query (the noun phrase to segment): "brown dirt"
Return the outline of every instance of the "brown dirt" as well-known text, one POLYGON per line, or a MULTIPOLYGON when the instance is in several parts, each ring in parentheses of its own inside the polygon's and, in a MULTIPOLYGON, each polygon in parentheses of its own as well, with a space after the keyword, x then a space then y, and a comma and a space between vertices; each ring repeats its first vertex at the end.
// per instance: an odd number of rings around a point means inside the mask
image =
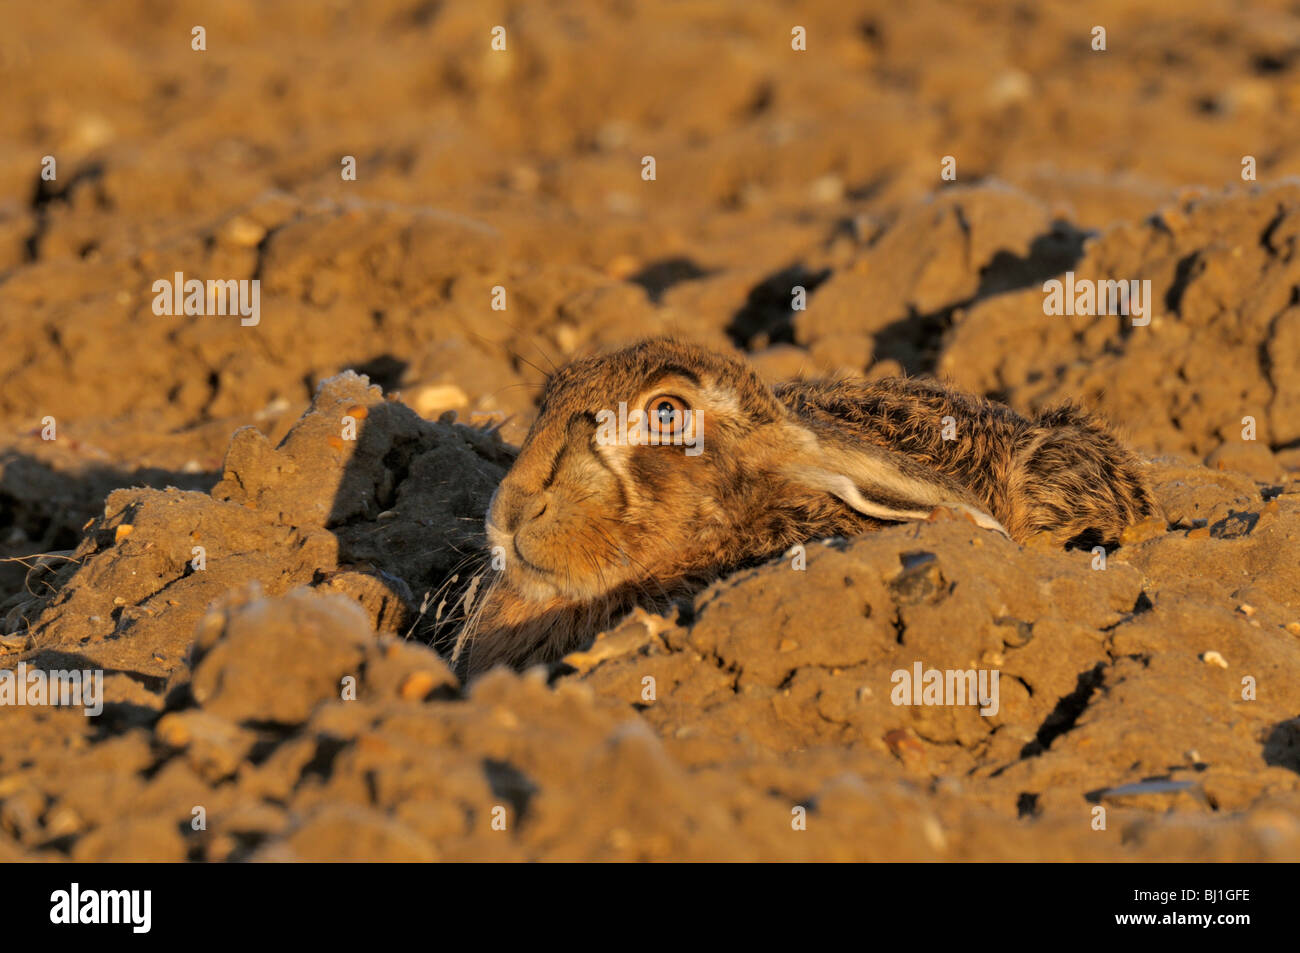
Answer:
POLYGON ((1288 5, 1002 4, 773 4, 423 3, 122 3, 49 2, 10 12, 0 40, 0 326, 0 557, 1 665, 105 670, 105 712, 0 706, 0 859, 1300 859, 1300 184, 1300 143, 1287 133, 1300 109, 1300 20, 1288 5), (806 572, 781 561, 719 581, 674 619, 638 614, 553 671, 496 672, 464 687, 416 633, 463 554, 479 544, 482 514, 525 429, 547 364, 661 330, 746 351, 766 375, 936 373, 1028 412, 1069 397, 1100 409, 1148 456, 1167 520, 1134 528, 1101 569, 1089 553, 1018 546, 954 520, 896 527, 860 540, 809 543, 806 572), (1042 282, 1072 269, 1079 277, 1151 280, 1153 321, 1044 315, 1042 282), (174 274, 262 281, 261 321, 154 315, 152 282, 174 274), (891 674, 919 660, 934 668, 998 668, 1001 710, 892 705, 891 674), (1241 182, 1242 156, 1258 157, 1259 183, 1241 182), (958 181, 939 181, 942 156, 957 157, 958 181), (807 311, 789 310, 794 284, 809 289, 807 311), (343 415, 359 419, 358 440, 338 438, 343 415), (207 27, 207 52, 190 50, 192 25, 207 27), (507 26, 507 52, 489 50, 494 25, 507 26), (1093 25, 1107 27, 1108 51, 1089 49, 1093 25), (357 157, 357 181, 340 180, 341 156, 357 157), (789 49, 794 25, 808 28, 808 51, 789 49), (57 157, 57 180, 40 180, 41 156, 57 157), (508 290, 506 312, 489 307, 495 285, 508 290))

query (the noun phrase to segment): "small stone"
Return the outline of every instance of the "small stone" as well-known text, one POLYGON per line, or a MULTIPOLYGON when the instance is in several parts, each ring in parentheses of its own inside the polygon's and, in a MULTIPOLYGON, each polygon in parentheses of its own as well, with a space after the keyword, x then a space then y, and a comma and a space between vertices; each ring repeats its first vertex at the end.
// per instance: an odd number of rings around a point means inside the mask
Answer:
POLYGON ((65 805, 57 805, 46 814, 44 825, 44 833, 46 837, 53 839, 64 837, 78 832, 84 828, 85 823, 74 809, 65 805))
POLYGON ((578 331, 574 326, 566 323, 555 325, 553 333, 557 345, 564 354, 572 354, 576 349, 579 342, 578 331))
POLYGON ((8 796, 0 807, 0 827, 19 837, 23 837, 38 830, 40 823, 40 817, 45 805, 45 796, 30 787, 24 789, 8 796))
POLYGON ((947 840, 940 822, 932 816, 927 816, 922 820, 921 828, 924 836, 932 848, 937 851, 944 851, 947 847, 947 840))
POLYGON ((811 183, 809 190, 809 194, 812 201, 821 204, 833 204, 842 200, 845 193, 845 186, 843 180, 836 174, 827 174, 818 178, 811 183))
POLYGON ((896 729, 888 732, 883 736, 883 740, 893 754, 907 765, 917 765, 925 760, 925 749, 918 739, 907 729, 896 729))
POLYGON ((533 193, 540 187, 542 179, 539 172, 531 166, 521 164, 512 168, 508 175, 508 184, 513 190, 524 193, 533 193))
POLYGON ((164 715, 154 728, 155 737, 165 746, 183 751, 192 768, 205 779, 215 782, 235 774, 256 741, 256 735, 225 719, 199 709, 189 709, 164 715))
POLYGON ((626 280, 641 270, 641 262, 635 257, 628 254, 621 254, 614 257, 606 266, 606 274, 613 278, 621 280, 626 280))
POLYGON ((1033 94, 1033 84, 1030 75, 1016 69, 1010 69, 1000 73, 989 84, 986 91, 986 98, 989 105, 995 108, 1000 108, 1027 100, 1033 94))
POLYGON ((262 241, 266 234, 266 229, 259 223, 247 217, 240 215, 227 221, 221 229, 220 236, 225 242, 238 247, 255 247, 262 241))
POLYGON ((1210 810, 1209 801, 1203 789, 1198 783, 1188 780, 1153 779, 1115 786, 1095 792, 1095 799, 1121 807, 1141 808, 1148 810, 1170 810, 1175 808, 1201 810, 1210 810))
POLYGON ((410 674, 402 683, 399 690, 401 698, 411 701, 421 701, 436 687, 442 682, 434 673, 427 671, 418 671, 410 674))
POLYGON ((1257 480, 1268 482, 1273 480, 1278 474, 1279 470, 1276 459, 1266 443, 1254 440, 1246 441, 1233 439, 1225 442, 1206 457, 1205 464, 1212 469, 1225 470, 1233 470, 1244 473, 1257 480))
POLYGON ((422 417, 433 418, 448 410, 468 407, 470 400, 465 391, 455 384, 434 384, 418 388, 412 396, 412 406, 422 417))
POLYGON ((1163 535, 1167 528, 1165 521, 1158 517, 1152 517, 1127 527, 1121 532, 1120 541, 1122 545, 1131 545, 1143 542, 1163 535))
POLYGON ((29 634, 16 634, 12 635, 0 636, 0 654, 9 654, 27 651, 34 646, 36 640, 29 634))

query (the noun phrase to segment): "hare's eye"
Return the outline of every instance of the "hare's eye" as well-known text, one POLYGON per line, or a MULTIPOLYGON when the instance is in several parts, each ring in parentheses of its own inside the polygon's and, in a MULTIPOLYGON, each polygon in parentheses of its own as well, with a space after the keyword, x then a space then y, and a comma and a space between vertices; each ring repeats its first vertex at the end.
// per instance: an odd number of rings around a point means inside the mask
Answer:
POLYGON ((674 435, 680 433, 686 425, 686 414, 689 409, 685 401, 676 396, 664 394, 653 397, 647 403, 645 410, 651 431, 663 435, 674 435))

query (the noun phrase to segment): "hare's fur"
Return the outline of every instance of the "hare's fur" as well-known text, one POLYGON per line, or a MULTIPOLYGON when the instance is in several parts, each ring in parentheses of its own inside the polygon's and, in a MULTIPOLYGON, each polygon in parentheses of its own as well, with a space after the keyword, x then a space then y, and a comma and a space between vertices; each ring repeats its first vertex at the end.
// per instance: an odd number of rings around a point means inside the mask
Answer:
POLYGON ((487 520, 488 543, 505 570, 489 570, 471 605, 466 606, 454 654, 471 674, 500 663, 518 665, 551 660, 583 645, 637 603, 662 608, 734 568, 772 558, 799 542, 835 535, 856 535, 898 520, 927 518, 938 506, 967 512, 976 523, 1022 541, 1044 532, 1060 543, 1113 543, 1124 527, 1154 512, 1140 461, 1096 418, 1069 404, 1028 419, 1003 405, 921 379, 793 381, 769 388, 743 360, 661 337, 565 366, 547 382, 537 418, 492 501, 487 520), (681 397, 702 417, 704 452, 692 457, 679 446, 610 445, 595 440, 597 414, 624 402, 636 408, 662 392, 681 397))

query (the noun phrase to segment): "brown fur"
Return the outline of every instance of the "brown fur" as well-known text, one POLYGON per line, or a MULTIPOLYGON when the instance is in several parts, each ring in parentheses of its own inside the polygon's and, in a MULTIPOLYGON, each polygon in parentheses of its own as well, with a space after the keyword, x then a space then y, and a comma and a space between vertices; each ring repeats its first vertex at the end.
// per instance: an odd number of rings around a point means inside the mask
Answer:
POLYGON ((882 525, 882 519, 922 518, 939 505, 960 507, 1019 542, 1044 531, 1060 542, 1114 542, 1125 526, 1153 512, 1139 461, 1096 418, 1068 405, 1028 419, 1002 405, 919 379, 795 381, 770 389, 744 361, 663 337, 564 367, 549 380, 535 422, 490 507, 487 531, 505 570, 484 570, 480 591, 467 604, 455 655, 470 674, 501 663, 519 666, 553 659, 581 646, 637 603, 661 609, 733 568, 778 556, 795 543, 828 536, 859 534, 882 525), (596 413, 626 401, 631 410, 661 391, 685 397, 703 418, 704 450, 693 458, 680 446, 600 446, 596 440, 596 413), (954 418, 956 440, 943 440, 944 417, 954 418))

